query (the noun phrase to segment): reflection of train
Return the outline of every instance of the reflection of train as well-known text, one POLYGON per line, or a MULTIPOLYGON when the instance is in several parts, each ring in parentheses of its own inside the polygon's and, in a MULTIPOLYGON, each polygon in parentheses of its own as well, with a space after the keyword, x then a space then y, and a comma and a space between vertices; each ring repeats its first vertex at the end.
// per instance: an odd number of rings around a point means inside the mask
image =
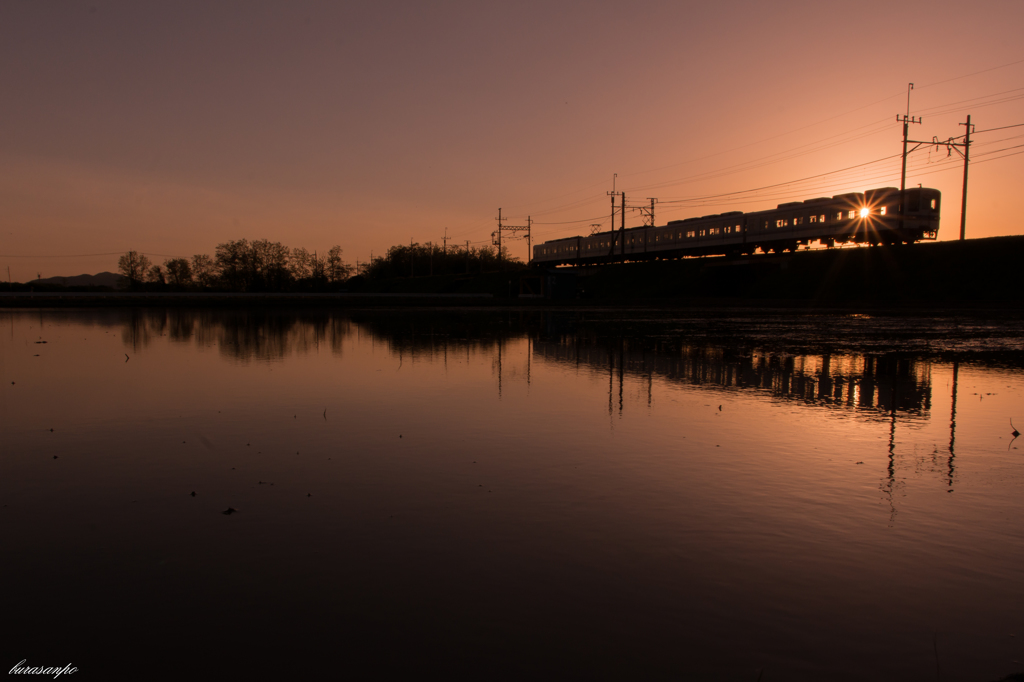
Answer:
POLYGON ((533 351, 538 358, 575 366, 584 365, 597 372, 607 372, 611 381, 617 374, 620 393, 624 379, 631 377, 649 383, 656 375, 674 384, 697 386, 714 390, 738 390, 753 391, 779 399, 793 400, 812 405, 852 409, 868 417, 899 412, 912 415, 927 415, 931 408, 931 363, 913 358, 884 355, 852 354, 793 355, 786 353, 686 344, 658 349, 647 346, 636 348, 627 343, 615 344, 582 343, 574 338, 561 341, 534 340, 533 351))
POLYGON ((940 191, 928 188, 914 188, 906 190, 905 212, 900 216, 900 190, 896 188, 881 188, 868 191, 782 204, 775 209, 748 213, 732 212, 670 222, 662 227, 637 227, 549 241, 534 247, 534 262, 558 265, 709 255, 751 254, 759 249, 763 252, 795 251, 799 246, 817 242, 830 246, 840 243, 894 244, 936 239, 939 221, 940 191))

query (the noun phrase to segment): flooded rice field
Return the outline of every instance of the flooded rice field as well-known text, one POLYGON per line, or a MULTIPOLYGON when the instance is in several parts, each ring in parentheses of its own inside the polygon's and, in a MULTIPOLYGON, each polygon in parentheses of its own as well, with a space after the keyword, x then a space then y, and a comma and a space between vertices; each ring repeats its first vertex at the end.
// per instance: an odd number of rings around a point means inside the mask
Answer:
POLYGON ((1024 326, 1019 319, 622 311, 239 311, 144 310, 0 312, 0 507, 7 630, 2 649, 9 664, 75 665, 78 679, 155 679, 279 672, 295 677, 328 673, 377 677, 438 672, 477 679, 994 680, 1024 671, 1024 438, 1024 326))

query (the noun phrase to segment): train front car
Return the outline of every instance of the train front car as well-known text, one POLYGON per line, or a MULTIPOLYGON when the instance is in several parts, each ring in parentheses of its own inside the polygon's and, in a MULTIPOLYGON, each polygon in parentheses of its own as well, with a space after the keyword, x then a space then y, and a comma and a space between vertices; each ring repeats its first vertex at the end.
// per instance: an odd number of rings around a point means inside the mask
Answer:
POLYGON ((906 190, 904 218, 901 233, 903 240, 908 243, 920 240, 936 240, 938 233, 941 202, 941 193, 937 189, 919 187, 906 190))
POLYGON ((898 188, 888 187, 866 191, 861 206, 854 211, 859 218, 853 241, 872 244, 908 244, 923 240, 936 240, 938 231, 941 197, 941 193, 935 189, 918 187, 904 190, 904 212, 900 213, 901 194, 898 188))

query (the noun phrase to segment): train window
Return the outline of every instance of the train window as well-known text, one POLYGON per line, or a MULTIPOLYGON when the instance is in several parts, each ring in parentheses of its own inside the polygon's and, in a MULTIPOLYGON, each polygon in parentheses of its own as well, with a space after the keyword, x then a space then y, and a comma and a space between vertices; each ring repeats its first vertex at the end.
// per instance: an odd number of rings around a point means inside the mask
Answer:
POLYGON ((823 213, 819 218, 819 222, 823 223, 826 221, 826 217, 823 213))
POLYGON ((692 238, 695 236, 695 232, 693 231, 688 231, 686 236, 688 237, 686 238, 692 238))
POLYGON ((769 221, 765 221, 764 225, 764 229, 768 229, 769 225, 769 221))
POLYGON ((732 226, 725 226, 724 228, 724 232, 727 234, 731 233, 732 228, 730 227, 732 226))
POLYGON ((795 217, 793 221, 794 226, 801 224, 802 220, 802 217, 795 217))
POLYGON ((776 221, 776 225, 779 229, 780 228, 783 226, 784 222, 782 219, 777 219, 776 221))
POLYGON ((933 211, 937 208, 937 200, 933 198, 932 200, 931 198, 930 206, 933 211))
POLYGON ((701 237, 705 236, 706 232, 705 230, 700 230, 700 235, 701 237))
POLYGON ((737 232, 741 232, 742 230, 741 226, 740 225, 736 225, 735 227, 735 231, 737 232))
POLYGON ((853 210, 849 210, 848 213, 848 217, 849 219, 853 219, 855 217, 856 213, 857 212, 853 210))
POLYGON ((836 220, 842 220, 843 218, 843 214, 841 211, 836 214, 836 220))
POLYGON ((879 211, 880 215, 886 215, 887 211, 887 207, 883 206, 882 206, 879 211))
POLYGON ((810 217, 810 223, 816 223, 817 221, 817 216, 813 215, 811 216, 810 217))

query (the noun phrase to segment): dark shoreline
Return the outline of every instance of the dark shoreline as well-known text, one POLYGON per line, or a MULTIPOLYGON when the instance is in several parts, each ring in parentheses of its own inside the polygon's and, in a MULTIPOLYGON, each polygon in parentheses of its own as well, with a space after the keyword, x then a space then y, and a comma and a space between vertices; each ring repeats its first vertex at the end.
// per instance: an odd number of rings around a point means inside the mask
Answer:
POLYGON ((807 312, 865 312, 973 314, 978 312, 1020 315, 1024 310, 1024 235, 898 246, 823 250, 733 258, 701 258, 544 269, 536 268, 468 275, 455 275, 356 281, 347 292, 319 293, 258 293, 139 291, 0 291, 0 308, 161 307, 325 307, 347 309, 445 308, 526 309, 705 309, 807 312))

